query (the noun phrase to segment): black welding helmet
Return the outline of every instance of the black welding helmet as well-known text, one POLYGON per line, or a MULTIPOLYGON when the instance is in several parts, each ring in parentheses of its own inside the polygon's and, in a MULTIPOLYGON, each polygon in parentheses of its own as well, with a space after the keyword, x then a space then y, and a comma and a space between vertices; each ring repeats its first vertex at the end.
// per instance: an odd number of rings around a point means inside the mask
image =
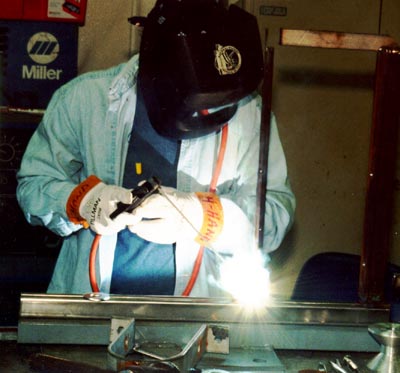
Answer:
POLYGON ((255 90, 262 78, 263 66, 263 58, 259 33, 256 17, 234 5, 227 8, 219 0, 158 0, 145 20, 140 49, 138 83, 142 93, 151 124, 160 135, 178 139, 187 139, 206 135, 217 131, 232 118, 237 109, 237 102, 255 90))

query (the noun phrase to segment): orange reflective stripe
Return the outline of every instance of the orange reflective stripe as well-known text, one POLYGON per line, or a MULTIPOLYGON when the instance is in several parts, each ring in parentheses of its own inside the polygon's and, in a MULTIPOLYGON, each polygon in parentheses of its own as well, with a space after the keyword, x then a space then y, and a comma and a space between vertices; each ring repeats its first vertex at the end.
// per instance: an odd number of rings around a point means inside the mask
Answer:
POLYGON ((208 193, 201 192, 197 192, 196 194, 203 208, 203 223, 199 233, 195 240, 201 245, 207 246, 208 243, 215 241, 218 236, 222 231, 224 219, 223 210, 219 197, 215 193, 207 192, 208 193))
POLYGON ((87 228, 89 227, 87 221, 80 215, 79 210, 80 205, 83 199, 88 192, 95 186, 101 182, 99 178, 93 175, 89 176, 89 177, 74 188, 69 197, 66 205, 66 209, 67 215, 70 221, 76 224, 80 224, 87 228))

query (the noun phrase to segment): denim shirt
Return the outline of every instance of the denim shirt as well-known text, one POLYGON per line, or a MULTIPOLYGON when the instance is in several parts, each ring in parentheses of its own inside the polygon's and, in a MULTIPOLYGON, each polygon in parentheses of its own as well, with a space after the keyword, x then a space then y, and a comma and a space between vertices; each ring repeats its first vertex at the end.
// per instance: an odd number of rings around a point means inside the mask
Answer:
MULTIPOLYGON (((83 74, 68 83, 55 92, 49 104, 42 121, 32 137, 24 155, 18 175, 17 199, 28 221, 34 225, 42 225, 65 238, 48 291, 54 293, 72 293, 79 294, 91 291, 88 272, 88 258, 94 235, 92 231, 69 221, 66 214, 66 202, 72 190, 90 175, 94 174, 108 184, 122 185, 128 146, 135 114, 138 55, 134 55, 128 62, 106 70, 83 74)), ((203 297, 226 295, 218 286, 220 256, 215 254, 230 255, 254 250, 256 198, 261 102, 260 97, 254 94, 241 101, 237 112, 228 125, 229 134, 223 166, 219 178, 216 192, 220 197, 224 212, 224 228, 219 237, 205 253, 199 275, 191 295, 203 297)), ((275 250, 280 244, 292 222, 295 208, 295 200, 288 181, 286 162, 278 133, 275 117, 272 115, 268 165, 268 186, 265 210, 264 245, 265 253, 275 250)), ((177 189, 187 192, 208 190, 219 148, 220 134, 216 133, 198 138, 182 141, 177 172, 177 189)), ((176 246, 176 275, 175 294, 181 294, 190 276, 198 250, 198 244, 190 241, 177 241, 176 246)), ((97 258, 97 277, 101 291, 109 292, 116 239, 117 234, 101 237, 97 258)))

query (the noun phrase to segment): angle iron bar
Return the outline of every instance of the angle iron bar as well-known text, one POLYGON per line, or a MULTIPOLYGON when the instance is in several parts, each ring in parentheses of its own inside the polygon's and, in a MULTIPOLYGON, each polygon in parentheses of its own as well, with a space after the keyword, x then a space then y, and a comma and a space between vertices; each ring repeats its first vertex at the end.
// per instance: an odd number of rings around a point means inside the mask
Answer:
POLYGON ((357 304, 337 303, 311 303, 273 301, 263 308, 253 311, 246 310, 243 306, 225 299, 211 299, 176 297, 130 296, 115 296, 111 295, 109 300, 95 302, 84 299, 83 296, 77 295, 21 294, 20 315, 21 319, 32 318, 89 319, 108 319, 112 317, 134 318, 138 320, 171 321, 184 321, 212 323, 289 324, 342 325, 356 325, 361 326, 379 322, 387 322, 389 318, 389 311, 387 307, 371 308, 357 304))

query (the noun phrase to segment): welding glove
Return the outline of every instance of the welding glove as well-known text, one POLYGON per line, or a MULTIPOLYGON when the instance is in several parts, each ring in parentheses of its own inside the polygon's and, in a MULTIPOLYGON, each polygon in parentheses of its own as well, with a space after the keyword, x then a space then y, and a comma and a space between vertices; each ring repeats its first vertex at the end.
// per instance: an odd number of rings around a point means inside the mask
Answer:
POLYGON ((130 225, 137 223, 138 218, 129 213, 124 212, 119 215, 113 220, 109 217, 112 212, 116 210, 118 201, 129 205, 132 201, 132 195, 130 190, 114 185, 107 185, 95 176, 90 176, 73 190, 67 202, 67 215, 71 221, 77 224, 81 224, 86 228, 90 227, 96 233, 102 235, 108 235, 116 233, 130 225))
POLYGON ((132 214, 140 220, 137 224, 127 227, 134 233, 145 240, 162 244, 169 244, 174 243, 179 240, 194 240, 200 244, 205 246, 215 240, 221 231, 223 226, 223 210, 219 199, 217 195, 212 193, 185 193, 169 187, 162 187, 161 193, 154 194, 144 201, 141 206, 134 210, 132 214))

